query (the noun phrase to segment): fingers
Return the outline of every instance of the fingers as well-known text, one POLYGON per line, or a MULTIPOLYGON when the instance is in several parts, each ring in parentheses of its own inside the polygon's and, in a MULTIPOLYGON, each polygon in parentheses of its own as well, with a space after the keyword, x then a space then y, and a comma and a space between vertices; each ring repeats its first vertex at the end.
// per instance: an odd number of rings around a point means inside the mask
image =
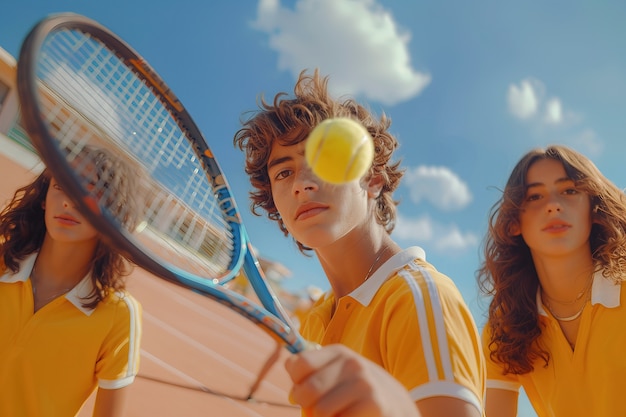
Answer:
POLYGON ((366 416, 367 404, 371 402, 372 394, 370 387, 373 376, 368 370, 368 361, 342 345, 331 345, 320 350, 314 351, 307 351, 288 358, 285 366, 294 384, 291 392, 290 399, 308 410, 308 415, 317 417, 332 416, 366 416))
POLYGON ((320 349, 313 349, 307 350, 297 355, 292 355, 286 360, 285 367, 291 378, 294 383, 298 383, 311 374, 311 373, 323 368, 328 365, 342 355, 342 352, 348 349, 341 345, 333 345, 320 349))

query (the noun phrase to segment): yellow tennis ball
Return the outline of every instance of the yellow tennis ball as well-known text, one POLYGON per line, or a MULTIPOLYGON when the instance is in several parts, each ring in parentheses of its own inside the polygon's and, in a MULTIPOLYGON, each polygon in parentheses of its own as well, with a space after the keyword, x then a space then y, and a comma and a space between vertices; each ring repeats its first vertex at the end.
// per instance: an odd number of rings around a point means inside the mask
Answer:
POLYGON ((374 144, 369 132, 358 122, 349 118, 331 118, 322 122, 313 129, 307 139, 305 146, 305 158, 312 170, 320 179, 333 184, 341 184, 361 178, 371 166, 374 155, 374 144))

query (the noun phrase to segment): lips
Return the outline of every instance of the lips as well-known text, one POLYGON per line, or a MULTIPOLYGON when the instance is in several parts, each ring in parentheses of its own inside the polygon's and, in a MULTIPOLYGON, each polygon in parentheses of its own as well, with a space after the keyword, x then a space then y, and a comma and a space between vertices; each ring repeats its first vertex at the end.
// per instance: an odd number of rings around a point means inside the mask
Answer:
POLYGON ((570 224, 564 221, 560 220, 554 220, 550 222, 543 228, 542 227, 542 231, 551 232, 559 232, 567 230, 572 226, 570 224))
POLYGON ((304 220, 308 218, 312 217, 328 209, 328 206, 320 203, 314 202, 308 202, 299 206, 296 212, 295 217, 296 220, 304 220))
POLYGON ((56 217, 53 217, 61 223, 67 225, 73 225, 80 224, 80 223, 77 219, 72 216, 63 214, 65 215, 54 216, 56 217))

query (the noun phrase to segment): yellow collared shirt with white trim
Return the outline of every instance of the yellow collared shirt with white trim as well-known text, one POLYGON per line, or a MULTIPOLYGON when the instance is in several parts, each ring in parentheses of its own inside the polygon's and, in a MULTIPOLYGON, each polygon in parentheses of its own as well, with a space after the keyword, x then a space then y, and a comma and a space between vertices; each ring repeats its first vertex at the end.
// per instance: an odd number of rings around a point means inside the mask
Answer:
POLYGON ((424 250, 413 246, 393 256, 367 280, 350 294, 338 300, 335 312, 331 315, 335 299, 332 293, 325 294, 314 306, 303 322, 302 333, 306 339, 324 345, 338 343, 343 344, 383 367, 405 386, 414 401, 436 396, 454 397, 474 405, 482 415, 485 384, 485 366, 480 345, 480 337, 472 316, 459 291, 451 279, 440 273, 430 264, 425 261, 424 250))
MULTIPOLYGON (((602 275, 601 270, 594 275, 591 298, 582 312, 574 351, 561 331, 558 321, 543 308, 540 293, 536 293, 540 324, 543 332, 537 341, 551 354, 547 367, 540 358, 534 365, 534 371, 522 375, 502 374, 502 366, 490 359, 488 348, 485 347, 488 378, 487 387, 517 391, 522 386, 539 417, 558 417, 562 416, 575 417, 605 417, 626 416, 623 382, 626 374, 626 305, 620 301, 626 297, 626 284, 616 284, 602 275)), ((489 340, 488 325, 483 332, 483 342, 489 340)))
POLYGON ((121 388, 132 383, 138 371, 139 364, 141 329, 141 305, 127 292, 111 293, 93 309, 83 308, 81 298, 89 295, 93 287, 89 275, 68 293, 55 299, 34 313, 32 286, 29 277, 37 255, 33 254, 23 261, 17 274, 6 273, 0 277, 0 389, 1 395, 0 416, 74 416, 96 387, 111 389, 121 388))

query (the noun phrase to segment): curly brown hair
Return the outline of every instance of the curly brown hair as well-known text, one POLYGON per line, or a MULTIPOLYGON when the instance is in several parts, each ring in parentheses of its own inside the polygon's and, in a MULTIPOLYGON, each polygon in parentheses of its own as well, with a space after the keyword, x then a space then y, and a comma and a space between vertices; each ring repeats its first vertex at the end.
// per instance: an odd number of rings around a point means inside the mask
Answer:
POLYGON ((491 358, 504 365, 504 373, 524 374, 532 371, 535 360, 543 360, 546 366, 550 358, 549 353, 536 342, 542 331, 539 319, 536 298, 539 282, 530 250, 522 236, 511 233, 519 224, 520 211, 527 189, 526 175, 531 166, 538 161, 549 159, 558 161, 562 164, 568 177, 574 181, 576 188, 589 196, 593 214, 593 224, 589 238, 589 242, 593 259, 598 269, 602 269, 604 276, 617 282, 624 280, 626 269, 626 198, 624 192, 606 178, 590 160, 581 154, 564 146, 554 145, 543 149, 534 149, 524 155, 514 168, 507 182, 501 197, 491 209, 489 217, 489 225, 484 244, 484 260, 477 274, 479 285, 483 293, 492 297, 488 311, 488 324, 491 335, 489 345, 491 358))
MULTIPOLYGON (((404 171, 399 168, 400 162, 390 162, 393 153, 399 145, 397 139, 388 132, 392 120, 384 114, 377 120, 370 111, 351 98, 340 100, 331 97, 328 91, 329 76, 322 77, 316 69, 311 76, 306 70, 301 72, 294 88, 295 97, 289 98, 287 93, 281 92, 275 95, 273 103, 269 103, 261 96, 258 110, 252 113, 250 118, 242 122, 243 127, 235 134, 234 144, 247 155, 245 169, 255 190, 250 192, 251 200, 251 211, 260 217, 259 208, 265 210, 268 218, 277 222, 285 237, 289 234, 274 203, 267 167, 268 161, 274 140, 285 146, 295 145, 305 140, 313 128, 326 119, 338 117, 348 117, 358 121, 368 130, 374 141, 375 157, 367 177, 381 175, 384 184, 380 194, 377 198, 375 213, 377 222, 385 227, 390 234, 395 225, 397 201, 392 198, 392 194, 398 186, 404 171)), ((296 241, 300 250, 304 253, 310 249, 296 241)))
MULTIPOLYGON (((15 273, 19 271, 21 261, 29 255, 38 251, 42 246, 46 232, 45 215, 43 207, 52 177, 48 169, 45 170, 31 183, 16 190, 12 199, 3 209, 0 214, 0 270, 9 270, 15 273)), ((94 291, 83 302, 84 307, 93 309, 111 291, 123 290, 125 286, 124 278, 131 272, 131 263, 117 251, 100 241, 97 246, 91 265, 91 275, 94 291)))

